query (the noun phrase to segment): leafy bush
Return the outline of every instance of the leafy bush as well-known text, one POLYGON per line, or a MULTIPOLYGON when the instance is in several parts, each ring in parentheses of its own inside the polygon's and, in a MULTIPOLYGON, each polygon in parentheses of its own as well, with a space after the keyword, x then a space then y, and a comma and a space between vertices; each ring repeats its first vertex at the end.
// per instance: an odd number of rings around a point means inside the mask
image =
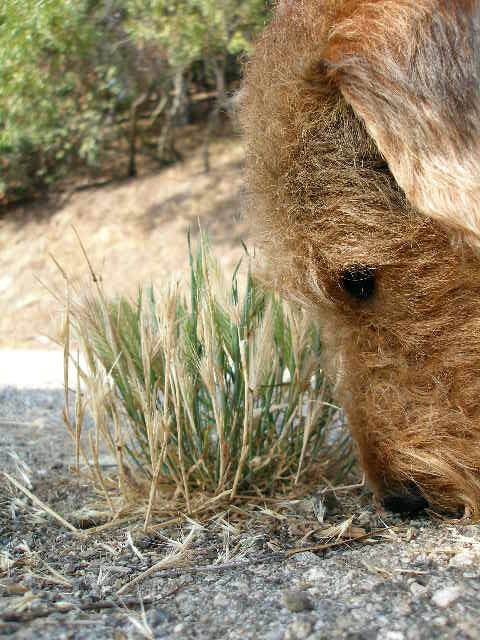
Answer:
MULTIPOLYGON (((160 136, 155 124, 162 123, 161 139, 173 138, 171 132, 188 97, 192 65, 202 63, 205 68, 204 76, 211 85, 215 75, 220 103, 225 104, 225 68, 227 57, 240 56, 263 21, 266 11, 263 0, 226 0, 220 4, 209 0, 121 0, 115 2, 83 0, 3 0, 0 4, 0 149, 0 203, 39 194, 65 176, 118 166, 119 153, 125 156, 124 165, 133 167, 136 150, 138 106, 149 110, 150 119, 143 126, 154 136, 160 136)), ((142 147, 151 157, 156 144, 149 139, 142 147)), ((161 143, 156 160, 162 161, 161 143)))
POLYGON ((106 94, 102 89, 102 80, 108 73, 91 54, 92 50, 98 49, 99 35, 89 14, 87 1, 70 2, 23 0, 7 0, 0 5, 0 82, 2 89, 0 96, 0 153, 1 161, 0 194, 28 195, 46 187, 55 180, 75 162, 94 161, 93 147, 99 147, 104 132, 98 128, 100 115, 105 107, 106 94))

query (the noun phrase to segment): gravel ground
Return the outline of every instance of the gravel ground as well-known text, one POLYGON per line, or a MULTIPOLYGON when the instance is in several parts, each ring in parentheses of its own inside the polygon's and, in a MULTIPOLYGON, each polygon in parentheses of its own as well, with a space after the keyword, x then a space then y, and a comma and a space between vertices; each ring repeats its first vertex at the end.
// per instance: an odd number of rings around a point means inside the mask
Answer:
MULTIPOLYGON (((355 514, 353 525, 369 530, 386 524, 398 528, 372 538, 331 549, 286 557, 283 550, 300 545, 302 537, 312 524, 308 504, 292 506, 290 515, 281 521, 261 512, 254 513, 243 527, 217 521, 198 532, 192 543, 187 567, 155 572, 119 599, 115 594, 124 585, 164 557, 168 550, 168 541, 160 535, 146 536, 133 526, 79 540, 3 479, 0 483, 0 636, 23 639, 168 638, 315 640, 334 638, 396 640, 443 638, 474 639, 480 638, 480 529, 477 525, 453 524, 425 517, 403 520, 375 508, 366 491, 340 499, 326 516, 336 522, 343 514, 355 514)), ((45 384, 39 375, 30 388, 0 385, 0 468, 14 475, 24 486, 29 482, 33 493, 69 519, 92 497, 89 488, 67 471, 74 451, 61 421, 62 388, 34 388, 45 384)), ((179 541, 185 532, 176 527, 162 533, 179 541)), ((0 371, 5 362, 0 355, 0 371)))

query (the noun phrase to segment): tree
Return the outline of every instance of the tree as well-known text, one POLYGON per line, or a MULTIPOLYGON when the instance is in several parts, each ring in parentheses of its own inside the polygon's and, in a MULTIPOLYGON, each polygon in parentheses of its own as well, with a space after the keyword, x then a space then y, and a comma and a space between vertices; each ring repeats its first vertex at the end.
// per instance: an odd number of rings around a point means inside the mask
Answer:
POLYGON ((202 60, 209 74, 213 75, 215 84, 217 99, 207 127, 205 150, 205 166, 208 170, 208 141, 217 122, 220 111, 227 103, 225 72, 228 55, 239 55, 248 49, 254 33, 263 25, 267 11, 265 0, 224 0, 220 3, 216 0, 129 0, 128 7, 130 18, 130 33, 139 41, 155 42, 160 49, 164 51, 169 65, 173 90, 173 95, 161 137, 160 144, 161 153, 175 157, 174 138, 174 129, 185 107, 186 96, 185 77, 186 71, 194 62, 202 60))
POLYGON ((98 109, 92 109, 92 101, 104 98, 98 90, 99 71, 104 82, 108 81, 108 69, 96 70, 90 52, 95 49, 99 35, 95 24, 90 20, 88 3, 83 0, 69 1, 47 0, 4 0, 0 8, 0 116, 3 126, 0 131, 0 155, 2 159, 2 172, 3 192, 7 187, 6 182, 13 176, 18 184, 27 183, 34 187, 49 181, 53 165, 64 163, 68 156, 77 155, 91 160, 99 124, 98 109))
MULTIPOLYGON (((217 99, 206 129, 205 146, 205 164, 208 169, 208 141, 227 102, 226 68, 235 68, 257 29, 263 24, 267 10, 264 0, 90 0, 0 0, 0 163, 0 200, 34 195, 66 175, 81 171, 91 172, 106 166, 107 160, 128 147, 128 175, 135 176, 139 133, 143 133, 160 121, 162 125, 156 156, 163 162, 173 162, 179 157, 175 145, 175 131, 178 124, 187 120, 190 82, 200 67, 216 91, 217 99), (139 116, 150 108, 151 119, 140 128, 139 116)), ((146 141, 141 150, 145 152, 151 141, 146 141)))

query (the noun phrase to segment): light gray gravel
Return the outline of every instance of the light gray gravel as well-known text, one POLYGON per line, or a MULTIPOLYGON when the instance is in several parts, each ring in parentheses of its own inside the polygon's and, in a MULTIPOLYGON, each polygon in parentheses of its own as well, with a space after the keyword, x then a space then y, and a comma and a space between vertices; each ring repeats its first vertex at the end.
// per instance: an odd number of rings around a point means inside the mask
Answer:
MULTIPOLYGON (((0 638, 37 639, 115 639, 144 637, 172 639, 281 640, 345 638, 355 640, 479 639, 480 635, 480 532, 479 526, 454 525, 422 517, 404 522, 404 527, 370 544, 359 543, 323 552, 307 552, 280 561, 272 550, 297 546, 302 535, 288 525, 256 514, 245 531, 230 539, 232 550, 238 544, 249 548, 242 561, 252 561, 237 568, 192 573, 184 570, 156 573, 127 596, 147 598, 143 623, 141 609, 135 601, 111 610, 85 610, 87 603, 110 600, 117 589, 165 554, 167 542, 162 537, 133 534, 141 559, 127 542, 126 528, 83 541, 77 540, 0 479, 0 638), (54 606, 60 599, 77 607, 63 614, 54 606), (64 586, 50 581, 52 568, 66 579, 64 586), (38 606, 49 614, 44 617, 27 616, 39 612, 38 606), (153 607, 147 600, 154 596, 153 607)), ((65 515, 82 506, 89 496, 89 489, 67 472, 66 466, 74 453, 62 423, 63 389, 0 387, 0 464, 21 479, 22 461, 29 466, 33 492, 65 515)), ((208 526, 194 545, 195 564, 213 565, 224 550, 225 536, 208 526)), ((377 523, 402 524, 400 519, 376 510, 365 494, 344 507, 346 512, 353 513, 357 504, 358 526, 364 526, 369 518, 377 523)), ((179 539, 182 532, 176 529, 164 533, 179 539)))

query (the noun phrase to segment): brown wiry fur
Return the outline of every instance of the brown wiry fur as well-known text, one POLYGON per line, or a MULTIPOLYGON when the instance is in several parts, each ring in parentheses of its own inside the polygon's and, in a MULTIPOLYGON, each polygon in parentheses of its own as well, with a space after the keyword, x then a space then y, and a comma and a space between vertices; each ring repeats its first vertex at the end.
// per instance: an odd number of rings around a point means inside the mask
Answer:
POLYGON ((325 366, 336 383, 336 395, 347 412, 368 478, 379 496, 405 493, 415 485, 431 504, 453 510, 463 506, 477 514, 480 496, 480 215, 480 2, 473 0, 282 0, 246 68, 240 115, 247 142, 247 177, 252 225, 276 269, 278 287, 311 305, 322 326, 325 349, 325 366), (345 289, 345 273, 375 274, 373 295, 360 300, 345 289))

